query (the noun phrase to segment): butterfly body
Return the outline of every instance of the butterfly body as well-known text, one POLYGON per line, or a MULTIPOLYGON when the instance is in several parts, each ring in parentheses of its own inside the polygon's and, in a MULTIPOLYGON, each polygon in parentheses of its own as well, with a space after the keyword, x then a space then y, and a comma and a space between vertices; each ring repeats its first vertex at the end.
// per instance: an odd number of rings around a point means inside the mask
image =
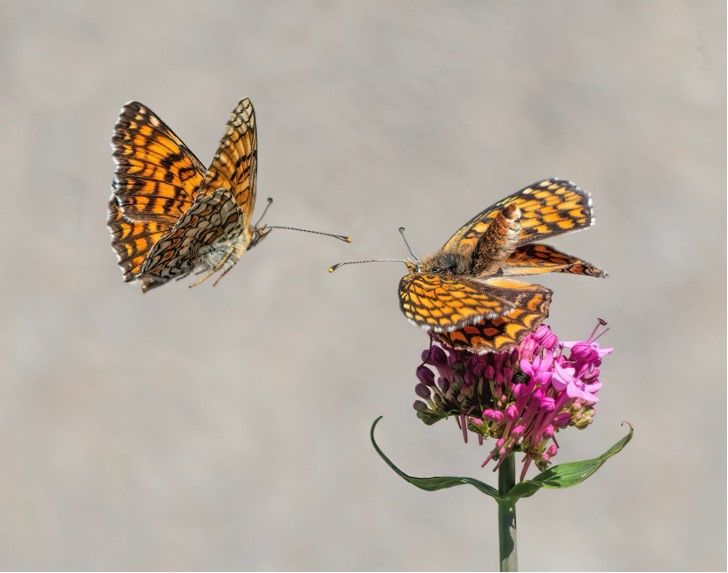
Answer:
POLYGON ((606 274, 589 263, 532 241, 593 225, 590 196, 569 181, 549 179, 534 184, 506 198, 478 214, 453 235, 440 250, 428 257, 415 261, 407 261, 408 274, 401 278, 399 289, 400 309, 410 321, 430 332, 435 338, 452 346, 480 352, 499 349, 516 344, 547 317, 552 293, 546 287, 509 278, 509 276, 561 272, 601 277, 606 274))

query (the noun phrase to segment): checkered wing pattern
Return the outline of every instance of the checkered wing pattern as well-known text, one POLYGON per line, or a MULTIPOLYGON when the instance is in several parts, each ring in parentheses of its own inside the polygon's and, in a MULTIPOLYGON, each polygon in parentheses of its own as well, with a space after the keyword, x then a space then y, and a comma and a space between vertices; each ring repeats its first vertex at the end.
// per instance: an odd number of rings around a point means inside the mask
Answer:
POLYGON ((596 277, 607 277, 606 273, 590 263, 557 250, 547 245, 536 243, 530 243, 516 248, 507 260, 501 270, 504 275, 529 275, 553 272, 559 272, 584 275, 596 277))
POLYGON ((166 283, 172 279, 183 278, 189 274, 204 260, 208 260, 215 249, 215 245, 233 241, 242 234, 243 220, 239 207, 231 194, 221 189, 210 195, 201 196, 180 219, 171 231, 153 245, 141 270, 142 291, 146 291, 166 283))
POLYGON ((535 183, 496 203, 478 214, 461 227, 442 247, 443 251, 467 256, 471 254, 478 241, 486 231, 491 221, 508 205, 515 204, 521 210, 521 228, 519 245, 587 227, 593 224, 591 195, 569 181, 552 178, 535 183))
POLYGON ((510 279, 490 279, 489 282, 493 288, 498 289, 500 297, 505 295, 505 291, 514 291, 510 298, 514 301, 512 308, 502 315, 492 318, 488 318, 452 331, 433 332, 435 339, 451 347, 468 350, 479 353, 501 350, 519 344, 526 335, 537 328, 547 316, 552 294, 550 290, 540 285, 527 283, 510 279))
POLYGON ((201 185, 201 194, 210 194, 220 189, 228 190, 235 199, 243 217, 245 232, 249 232, 256 194, 257 156, 257 133, 254 109, 251 100, 245 97, 236 107, 231 115, 216 153, 201 185))
POLYGON ((440 332, 449 332, 490 319, 508 315, 514 309, 523 305, 525 300, 537 292, 551 292, 541 286, 503 278, 493 278, 482 281, 459 275, 447 275, 435 273, 410 273, 402 278, 399 287, 400 307, 405 316, 415 324, 429 331, 440 332))
POLYGON ((204 166, 164 122, 148 108, 139 102, 130 102, 123 107, 112 137, 113 156, 116 163, 107 223, 112 237, 112 246, 116 252, 126 281, 137 279, 143 263, 150 249, 178 220, 192 205, 205 173, 204 166))

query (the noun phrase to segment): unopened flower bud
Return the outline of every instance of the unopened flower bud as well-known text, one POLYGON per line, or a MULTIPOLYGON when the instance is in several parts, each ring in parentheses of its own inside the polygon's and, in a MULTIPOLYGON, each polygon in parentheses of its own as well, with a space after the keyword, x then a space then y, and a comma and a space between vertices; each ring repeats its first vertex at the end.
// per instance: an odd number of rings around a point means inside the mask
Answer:
POLYGON ((415 386, 415 390, 416 394, 422 398, 429 399, 431 396, 430 391, 427 385, 420 383, 415 386))
POLYGON ((554 350, 554 349, 558 343, 558 338, 553 333, 549 333, 542 341, 542 346, 549 350, 554 350))
POLYGON ((555 402, 553 398, 547 396, 543 396, 540 401, 540 408, 542 412, 550 412, 554 411, 555 407, 555 402))
POLYGON ((505 416, 503 412, 492 409, 485 409, 482 414, 485 419, 492 422, 500 423, 504 420, 505 416))
POLYGON ((419 400, 417 400, 413 403, 413 407, 416 411, 423 412, 428 410, 428 405, 423 402, 419 400))
POLYGON ((594 408, 586 408, 573 414, 572 419, 572 425, 579 429, 582 429, 588 426, 592 421, 594 413, 594 408))
POLYGON ((438 346, 433 345, 429 352, 429 361, 433 364, 439 366, 443 366, 447 364, 448 358, 446 354, 443 349, 438 346))
POLYGON ((438 380, 438 387, 440 388, 441 392, 446 394, 449 391, 450 387, 450 381, 445 378, 440 377, 438 380))
POLYGON ((428 386, 434 386, 435 382, 435 377, 433 371, 425 365, 421 365, 416 369, 416 374, 419 380, 424 384, 428 386))
POLYGON ((542 341, 550 332, 550 328, 545 325, 540 325, 532 335, 534 339, 538 341, 542 341))

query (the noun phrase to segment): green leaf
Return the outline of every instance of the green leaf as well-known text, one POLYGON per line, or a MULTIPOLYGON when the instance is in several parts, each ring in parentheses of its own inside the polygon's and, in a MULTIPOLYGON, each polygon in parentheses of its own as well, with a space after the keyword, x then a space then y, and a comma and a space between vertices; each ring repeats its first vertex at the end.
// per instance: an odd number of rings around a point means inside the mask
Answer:
POLYGON ((633 434, 633 427, 627 422, 623 422, 629 426, 629 433, 617 442, 603 454, 593 459, 565 463, 554 466, 536 476, 532 479, 521 482, 512 488, 506 496, 514 501, 522 497, 529 497, 541 488, 564 488, 573 486, 585 480, 596 472, 608 459, 621 451, 632 438, 633 434))
POLYGON ((416 477, 408 475, 399 469, 382 451, 377 444, 374 438, 374 431, 382 416, 379 416, 373 423, 370 432, 370 439, 376 451, 389 467, 397 473, 402 479, 419 488, 428 491, 434 491, 453 487, 461 485, 470 485, 497 500, 501 499, 498 492, 494 487, 473 478, 445 476, 433 477, 416 477))

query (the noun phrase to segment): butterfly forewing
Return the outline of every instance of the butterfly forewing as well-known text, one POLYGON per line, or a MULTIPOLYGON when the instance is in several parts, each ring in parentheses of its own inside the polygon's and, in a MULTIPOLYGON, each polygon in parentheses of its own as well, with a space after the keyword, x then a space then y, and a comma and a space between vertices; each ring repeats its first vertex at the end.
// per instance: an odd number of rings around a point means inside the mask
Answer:
POLYGON ((201 186, 201 194, 210 194, 221 188, 230 191, 238 205, 242 214, 246 233, 250 226, 255 201, 257 165, 257 133, 254 109, 250 100, 246 98, 240 102, 230 116, 226 130, 201 186))
POLYGON ((524 244, 533 241, 584 228, 593 224, 593 220, 590 195, 569 181, 556 179, 547 179, 529 186, 503 199, 479 213, 459 229, 442 247, 443 251, 467 256, 472 252, 481 236, 485 233, 491 221, 500 213, 503 208, 511 204, 518 206, 521 212, 521 230, 519 244, 524 244))
POLYGON ((125 217, 140 220, 161 220, 172 224, 192 205, 198 188, 204 176, 205 168, 201 163, 165 123, 148 108, 139 102, 130 102, 123 107, 112 137, 113 156, 116 163, 113 192, 125 217))
POLYGON ((204 174, 204 167, 167 125, 147 107, 138 102, 130 102, 123 107, 112 137, 113 156, 116 164, 109 207, 109 216, 107 223, 112 236, 112 246, 115 250, 126 281, 136 280, 150 249, 165 233, 169 232, 182 214, 191 207, 204 174))

